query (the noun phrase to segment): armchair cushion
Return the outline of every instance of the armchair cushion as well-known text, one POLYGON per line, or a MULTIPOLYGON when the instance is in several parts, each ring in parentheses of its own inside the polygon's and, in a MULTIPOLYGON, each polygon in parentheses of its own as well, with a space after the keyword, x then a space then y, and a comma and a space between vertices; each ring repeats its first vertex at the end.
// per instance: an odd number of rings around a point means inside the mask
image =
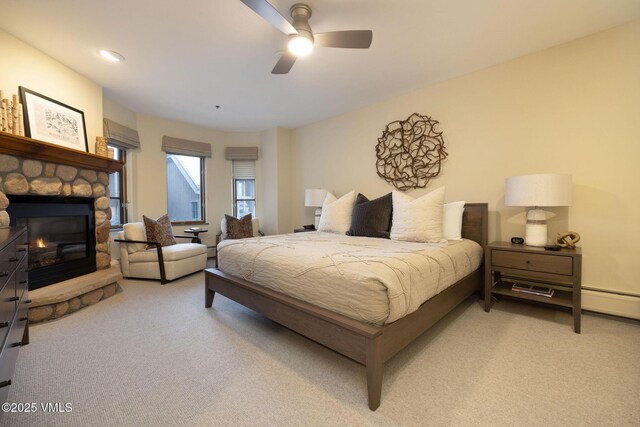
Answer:
MULTIPOLYGON (((123 225, 124 235, 124 239, 128 240, 143 241, 147 241, 144 224, 141 222, 134 223, 128 223, 123 225)), ((135 252, 142 251, 146 250, 146 244, 125 244, 128 253, 131 254, 135 252)))
MULTIPOLYGON (((156 220, 154 220, 143 215, 143 219, 147 240, 160 243, 162 247, 175 245, 176 241, 173 235, 171 223, 167 213, 156 220)), ((148 245, 147 248, 151 248, 153 246, 148 245)))
MULTIPOLYGON (((194 243, 183 243, 179 244, 163 247, 162 251, 164 260, 166 262, 177 261, 205 254, 207 249, 205 245, 194 243)), ((134 253, 129 255, 129 262, 158 262, 158 253, 155 247, 154 248, 134 253)))

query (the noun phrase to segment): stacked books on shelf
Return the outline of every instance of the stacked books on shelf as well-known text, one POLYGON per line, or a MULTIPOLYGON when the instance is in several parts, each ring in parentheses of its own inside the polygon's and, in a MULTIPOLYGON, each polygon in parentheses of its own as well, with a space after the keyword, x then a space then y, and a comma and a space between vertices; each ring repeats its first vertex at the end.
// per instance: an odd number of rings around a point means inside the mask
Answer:
POLYGON ((526 284, 514 283, 512 285, 512 291, 527 294, 541 296, 551 298, 554 292, 554 289, 542 286, 530 285, 526 284))

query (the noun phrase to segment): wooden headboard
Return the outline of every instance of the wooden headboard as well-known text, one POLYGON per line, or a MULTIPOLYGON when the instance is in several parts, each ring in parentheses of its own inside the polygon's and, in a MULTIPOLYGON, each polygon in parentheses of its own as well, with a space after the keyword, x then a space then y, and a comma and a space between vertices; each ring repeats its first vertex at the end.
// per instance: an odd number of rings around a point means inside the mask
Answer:
POLYGON ((480 244, 484 248, 488 243, 488 203, 466 203, 464 209, 462 221, 462 237, 468 239, 473 240, 480 244))

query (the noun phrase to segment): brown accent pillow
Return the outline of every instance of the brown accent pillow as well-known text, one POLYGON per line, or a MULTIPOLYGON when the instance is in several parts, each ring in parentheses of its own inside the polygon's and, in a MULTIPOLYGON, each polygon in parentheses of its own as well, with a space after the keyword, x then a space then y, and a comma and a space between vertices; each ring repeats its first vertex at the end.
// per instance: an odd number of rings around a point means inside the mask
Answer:
POLYGON ((253 237, 252 220, 252 215, 248 214, 244 216, 240 219, 225 214, 225 217, 227 225, 227 239, 240 239, 253 237))
MULTIPOLYGON (((143 215, 143 220, 147 237, 147 241, 157 242, 164 246, 176 245, 176 241, 174 237, 170 220, 167 213, 156 220, 151 219, 143 215)), ((152 245, 147 245, 147 249, 156 247, 152 245)))

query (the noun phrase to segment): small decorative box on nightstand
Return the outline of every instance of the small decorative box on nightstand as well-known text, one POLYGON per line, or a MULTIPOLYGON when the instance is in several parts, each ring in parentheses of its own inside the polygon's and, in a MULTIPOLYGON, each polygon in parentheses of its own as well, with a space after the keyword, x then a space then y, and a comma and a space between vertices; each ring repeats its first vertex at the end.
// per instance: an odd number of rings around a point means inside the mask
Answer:
POLYGON ((562 249, 558 251, 548 251, 543 248, 502 242, 493 242, 485 247, 485 284, 484 293, 485 311, 490 312, 491 295, 504 296, 520 300, 536 302, 558 307, 566 307, 572 309, 574 324, 574 331, 580 334, 581 317, 581 249, 562 249), (549 297, 518 292, 511 289, 514 283, 529 285, 547 286, 553 289, 553 295, 549 297))
POLYGON ((294 233, 309 232, 318 231, 314 228, 312 229, 306 228, 296 228, 295 230, 294 228, 294 233))

